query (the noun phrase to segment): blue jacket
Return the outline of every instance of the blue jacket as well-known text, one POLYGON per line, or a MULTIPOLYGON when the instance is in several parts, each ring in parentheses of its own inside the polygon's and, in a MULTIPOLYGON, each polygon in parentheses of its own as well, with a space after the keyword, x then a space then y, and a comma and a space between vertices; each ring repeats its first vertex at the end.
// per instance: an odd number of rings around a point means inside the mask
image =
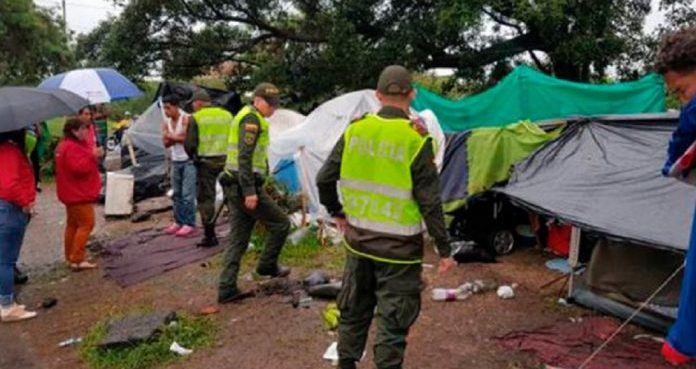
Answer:
POLYGON ((661 173, 666 176, 667 176, 671 167, 676 161, 696 139, 696 96, 688 103, 682 107, 679 124, 672 136, 667 150, 668 156, 661 173))

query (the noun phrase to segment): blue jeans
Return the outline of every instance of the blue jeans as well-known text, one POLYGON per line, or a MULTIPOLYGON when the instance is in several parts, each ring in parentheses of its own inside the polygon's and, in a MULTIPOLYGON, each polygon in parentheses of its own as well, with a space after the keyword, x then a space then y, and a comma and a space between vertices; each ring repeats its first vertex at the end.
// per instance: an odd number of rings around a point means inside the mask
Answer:
POLYGON ((173 161, 171 171, 171 183, 173 191, 173 205, 175 222, 180 225, 184 225, 195 226, 195 212, 196 184, 197 178, 196 167, 191 159, 186 161, 173 161))
POLYGON ((28 222, 28 217, 18 206, 0 199, 0 306, 6 306, 11 305, 14 300, 14 268, 18 259, 25 232, 28 222))

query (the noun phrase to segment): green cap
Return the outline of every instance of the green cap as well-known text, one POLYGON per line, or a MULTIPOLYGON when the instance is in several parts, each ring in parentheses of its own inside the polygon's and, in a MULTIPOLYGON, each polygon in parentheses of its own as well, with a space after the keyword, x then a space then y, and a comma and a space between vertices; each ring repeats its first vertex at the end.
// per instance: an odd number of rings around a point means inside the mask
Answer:
POLYGON ((280 102, 280 90, 276 86, 272 84, 267 82, 263 82, 256 86, 254 92, 254 96, 263 98, 270 105, 274 107, 279 106, 280 102))
POLYGON ((209 95, 206 90, 202 89, 198 89, 193 92, 192 96, 191 101, 198 101, 211 102, 211 99, 209 95))
POLYGON ((382 93, 388 95, 408 94, 412 89, 412 80, 410 72, 402 66, 396 65, 392 65, 385 68, 380 74, 377 86, 377 90, 382 93))

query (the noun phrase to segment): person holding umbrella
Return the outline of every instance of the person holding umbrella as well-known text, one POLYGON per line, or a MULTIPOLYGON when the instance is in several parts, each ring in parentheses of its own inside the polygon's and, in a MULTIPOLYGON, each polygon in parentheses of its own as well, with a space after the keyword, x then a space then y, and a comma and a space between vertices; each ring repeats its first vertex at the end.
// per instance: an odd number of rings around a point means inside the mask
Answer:
POLYGON ((89 137, 90 131, 88 126, 83 120, 76 118, 69 118, 64 127, 64 136, 59 145, 56 152, 56 181, 58 198, 66 207, 67 219, 64 237, 65 257, 70 267, 74 272, 86 269, 95 269, 97 265, 86 260, 85 248, 90 234, 95 224, 94 213, 94 205, 98 198, 101 187, 101 178, 99 172, 98 163, 101 153, 99 149, 90 146, 89 137))
POLYGON ((15 268, 22 244, 27 225, 36 199, 36 190, 31 164, 25 153, 25 129, 0 133, 0 160, 3 164, 3 169, 0 173, 0 321, 5 322, 19 321, 36 317, 36 312, 26 310, 25 306, 17 304, 14 297, 14 278, 15 268))

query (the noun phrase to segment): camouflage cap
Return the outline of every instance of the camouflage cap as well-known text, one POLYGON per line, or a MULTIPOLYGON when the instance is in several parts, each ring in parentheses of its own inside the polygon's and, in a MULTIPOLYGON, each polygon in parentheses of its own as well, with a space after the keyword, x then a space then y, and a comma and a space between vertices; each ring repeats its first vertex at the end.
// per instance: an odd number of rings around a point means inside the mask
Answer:
POLYGON ((382 93, 388 95, 408 94, 412 89, 412 80, 410 72, 402 66, 396 65, 392 65, 385 68, 380 74, 377 86, 377 90, 382 93))
POLYGON ((276 86, 268 82, 264 82, 257 85, 254 91, 254 96, 263 98, 267 102, 272 106, 275 107, 279 106, 280 102, 280 90, 276 86))
POLYGON ((196 89, 193 93, 190 101, 198 101, 211 102, 211 99, 207 91, 203 89, 196 89))

